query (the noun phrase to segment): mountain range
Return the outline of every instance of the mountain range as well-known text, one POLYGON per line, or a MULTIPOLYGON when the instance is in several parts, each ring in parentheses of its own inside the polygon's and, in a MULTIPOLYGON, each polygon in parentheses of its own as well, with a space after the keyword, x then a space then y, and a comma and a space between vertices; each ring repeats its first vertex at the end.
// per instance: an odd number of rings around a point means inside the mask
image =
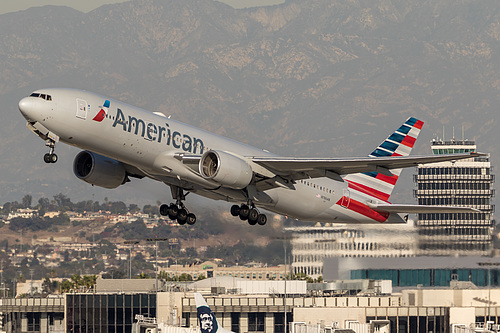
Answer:
MULTIPOLYGON (((45 87, 72 87, 100 93, 152 111, 160 111, 176 119, 285 156, 328 157, 365 156, 410 115, 425 121, 425 126, 414 150, 415 154, 430 154, 431 139, 468 139, 476 141, 479 151, 489 153, 494 166, 500 163, 500 139, 498 107, 500 103, 500 15, 497 0, 289 0, 280 5, 243 9, 236 9, 212 0, 139 0, 118 4, 106 5, 87 13, 61 6, 46 6, 0 15, 0 136, 0 186, 0 202, 19 200, 29 192, 34 198, 62 193, 74 199, 104 199, 144 202, 169 201, 170 191, 165 186, 146 181, 135 181, 113 191, 97 189, 76 179, 72 172, 72 161, 78 150, 58 144, 59 163, 52 165, 43 164, 44 143, 25 128, 25 122, 17 108, 17 102, 34 90, 45 87)), ((398 201, 413 202, 412 170, 407 170, 397 189, 398 201)))

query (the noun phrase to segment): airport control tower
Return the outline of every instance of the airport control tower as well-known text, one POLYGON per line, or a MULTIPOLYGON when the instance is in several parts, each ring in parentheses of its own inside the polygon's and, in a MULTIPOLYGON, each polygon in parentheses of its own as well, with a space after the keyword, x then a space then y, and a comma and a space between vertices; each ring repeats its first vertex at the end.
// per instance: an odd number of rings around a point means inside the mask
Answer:
MULTIPOLYGON (((494 205, 491 204, 491 200, 494 195, 493 185, 494 177, 491 172, 491 165, 488 157, 481 157, 452 162, 445 162, 418 166, 418 174, 414 177, 417 187, 414 192, 419 204, 426 205, 445 205, 468 206, 480 209, 481 213, 455 213, 419 214, 417 225, 419 237, 418 255, 490 255, 493 249, 493 242, 492 238, 494 205)), ((474 141, 464 140, 454 140, 450 141, 432 140, 431 147, 433 154, 445 154, 471 152, 476 151, 476 145, 474 141)))

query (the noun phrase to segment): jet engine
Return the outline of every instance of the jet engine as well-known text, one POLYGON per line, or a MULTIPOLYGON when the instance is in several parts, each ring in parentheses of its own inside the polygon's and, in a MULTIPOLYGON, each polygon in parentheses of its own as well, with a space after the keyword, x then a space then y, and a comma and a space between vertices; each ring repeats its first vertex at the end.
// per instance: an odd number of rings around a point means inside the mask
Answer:
POLYGON ((75 158, 73 165, 74 174, 80 179, 91 184, 110 189, 115 188, 125 183, 127 179, 127 174, 123 164, 121 162, 87 151, 81 151, 75 158))
POLYGON ((215 151, 211 150, 206 152, 203 154, 199 163, 199 171, 203 178, 212 180, 224 186, 236 189, 242 189, 248 186, 252 180, 253 174, 251 166, 244 160, 238 157, 228 153, 220 151, 215 151))

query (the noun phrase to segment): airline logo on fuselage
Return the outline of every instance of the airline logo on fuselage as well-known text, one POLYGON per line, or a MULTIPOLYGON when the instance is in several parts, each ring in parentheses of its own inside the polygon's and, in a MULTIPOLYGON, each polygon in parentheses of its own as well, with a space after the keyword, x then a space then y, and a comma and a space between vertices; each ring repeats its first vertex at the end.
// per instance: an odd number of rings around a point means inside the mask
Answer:
POLYGON ((109 100, 105 100, 104 104, 100 107, 100 111, 98 113, 93 119, 94 121, 101 122, 103 121, 107 114, 107 111, 110 105, 110 101, 109 100))
POLYGON ((165 144, 184 151, 196 154, 202 154, 205 147, 202 140, 174 130, 170 129, 169 124, 165 122, 165 126, 156 125, 155 123, 131 116, 126 117, 121 109, 117 107, 117 113, 112 126, 115 127, 122 127, 125 132, 140 136, 147 140, 160 143, 164 142, 165 144))

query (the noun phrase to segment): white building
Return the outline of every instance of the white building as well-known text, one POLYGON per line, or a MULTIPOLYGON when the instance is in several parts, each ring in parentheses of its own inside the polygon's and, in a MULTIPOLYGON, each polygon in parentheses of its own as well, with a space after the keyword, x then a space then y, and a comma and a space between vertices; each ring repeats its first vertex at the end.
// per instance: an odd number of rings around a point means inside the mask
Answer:
POLYGON ((348 225, 342 225, 331 227, 303 227, 287 228, 286 231, 291 232, 292 258, 292 272, 296 274, 302 273, 315 279, 323 275, 323 263, 325 258, 340 257, 410 257, 415 255, 417 247, 417 233, 412 223, 406 225, 362 225, 358 226, 348 225))

